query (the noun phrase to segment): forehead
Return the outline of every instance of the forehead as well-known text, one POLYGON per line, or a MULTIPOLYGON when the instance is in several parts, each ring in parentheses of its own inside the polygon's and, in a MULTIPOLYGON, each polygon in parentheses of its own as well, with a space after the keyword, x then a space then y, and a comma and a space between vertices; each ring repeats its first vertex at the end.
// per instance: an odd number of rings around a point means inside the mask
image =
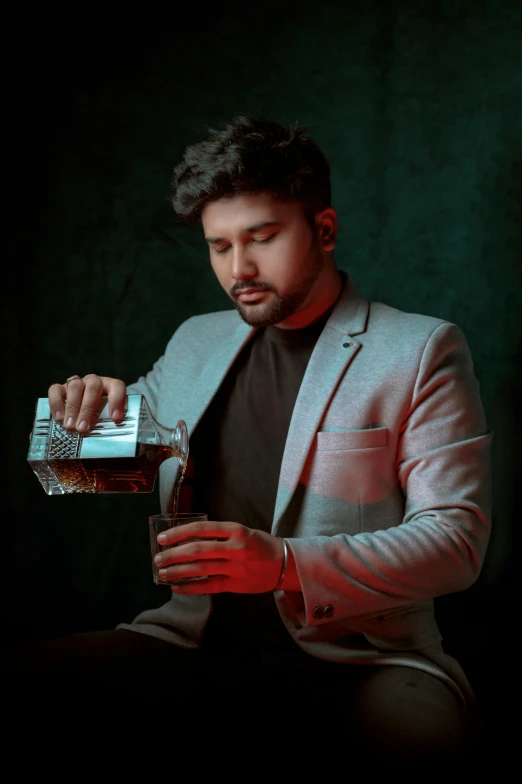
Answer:
POLYGON ((296 202, 283 202, 266 193, 255 194, 225 197, 209 203, 203 208, 201 217, 204 230, 206 235, 222 234, 226 232, 244 232, 251 226, 264 222, 286 223, 302 215, 302 206, 296 202))

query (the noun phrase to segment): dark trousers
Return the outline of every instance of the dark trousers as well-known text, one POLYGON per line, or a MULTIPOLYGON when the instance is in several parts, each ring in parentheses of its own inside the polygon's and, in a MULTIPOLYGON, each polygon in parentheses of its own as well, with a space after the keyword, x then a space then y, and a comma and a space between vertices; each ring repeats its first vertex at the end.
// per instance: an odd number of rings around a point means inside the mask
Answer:
MULTIPOLYGON (((209 651, 185 649, 144 634, 122 629, 78 634, 37 642, 2 652, 1 662, 4 716, 8 717, 8 731, 4 733, 5 755, 14 754, 21 741, 30 756, 37 742, 48 763, 57 766, 69 753, 83 756, 85 765, 109 755, 114 761, 183 755, 207 771, 219 763, 213 755, 251 748, 259 770, 281 746, 297 765, 309 766, 334 760, 348 762, 348 772, 357 760, 373 770, 424 766, 432 772, 480 767, 480 739, 476 734, 475 718, 463 711, 458 699, 444 683, 427 673, 401 666, 362 666, 330 663, 315 659, 299 649, 261 654, 215 648, 209 651)), ((157 775, 163 777, 158 760, 157 775)))

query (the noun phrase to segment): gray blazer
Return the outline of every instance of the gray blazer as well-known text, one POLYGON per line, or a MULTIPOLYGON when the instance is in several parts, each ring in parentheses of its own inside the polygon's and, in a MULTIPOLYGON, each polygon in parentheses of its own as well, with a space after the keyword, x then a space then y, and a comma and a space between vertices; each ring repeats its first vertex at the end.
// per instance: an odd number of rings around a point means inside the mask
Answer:
MULTIPOLYGON (((273 596, 283 622, 298 645, 313 656, 342 663, 405 665, 429 671, 446 682, 465 701, 474 697, 460 665, 443 651, 434 612, 433 597, 467 589, 478 577, 488 544, 492 504, 491 467, 492 431, 488 428, 467 342, 459 326, 437 318, 404 312, 379 302, 368 302, 345 272, 340 271, 344 284, 340 297, 314 348, 295 403, 282 461, 271 533, 286 537, 293 553, 302 588, 301 592, 276 591, 273 596)), ((191 317, 179 327, 151 371, 128 388, 128 394, 143 393, 160 423, 172 427, 183 418, 191 434, 238 354, 255 333, 233 309, 191 317)), ((130 624, 119 625, 189 647, 198 647, 212 607, 212 596, 174 596, 164 606, 143 612, 130 624)), ((171 458, 160 467, 160 499, 163 512, 170 508, 178 461, 171 458)))

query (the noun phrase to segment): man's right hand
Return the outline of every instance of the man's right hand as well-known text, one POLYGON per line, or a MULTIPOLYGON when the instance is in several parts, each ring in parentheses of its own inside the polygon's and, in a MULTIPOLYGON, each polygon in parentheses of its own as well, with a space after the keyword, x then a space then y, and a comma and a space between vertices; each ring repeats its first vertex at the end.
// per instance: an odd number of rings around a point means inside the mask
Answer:
POLYGON ((76 430, 81 433, 87 432, 95 423, 95 417, 99 409, 99 401, 102 396, 108 396, 109 416, 117 423, 123 420, 125 411, 126 385, 122 380, 89 374, 82 378, 76 376, 64 384, 56 383, 50 386, 48 392, 49 405, 53 417, 69 430, 76 430))

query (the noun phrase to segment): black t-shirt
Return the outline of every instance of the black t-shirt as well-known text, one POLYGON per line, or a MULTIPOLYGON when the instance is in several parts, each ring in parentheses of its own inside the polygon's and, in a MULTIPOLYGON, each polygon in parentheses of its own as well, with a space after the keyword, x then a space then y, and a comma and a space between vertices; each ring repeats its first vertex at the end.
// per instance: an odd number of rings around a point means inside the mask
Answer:
MULTIPOLYGON (((274 326, 259 329, 236 359, 190 438, 190 454, 193 460, 193 511, 207 512, 209 520, 234 521, 256 529, 271 531, 278 483, 284 447, 294 406, 307 365, 316 342, 332 310, 333 306, 315 322, 303 329, 287 330, 274 326)), ((276 607, 273 592, 259 594, 222 593, 213 595, 214 608, 204 633, 204 647, 232 647, 256 651, 266 651, 288 647, 295 650, 295 643, 281 620, 276 607)))

